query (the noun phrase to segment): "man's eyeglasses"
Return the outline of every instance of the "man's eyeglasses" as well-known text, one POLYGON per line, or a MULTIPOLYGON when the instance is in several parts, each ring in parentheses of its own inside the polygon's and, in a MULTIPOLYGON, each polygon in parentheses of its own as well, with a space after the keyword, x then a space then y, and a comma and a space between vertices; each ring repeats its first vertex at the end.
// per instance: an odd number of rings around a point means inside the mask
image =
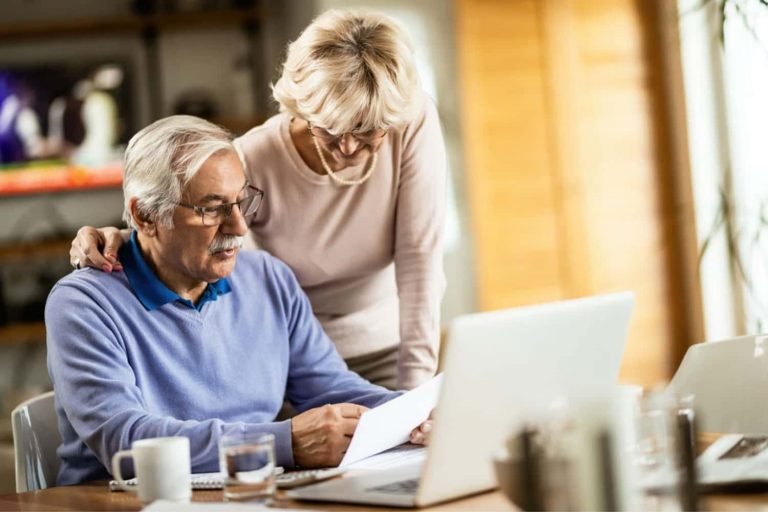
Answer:
POLYGON ((362 132, 353 132, 343 133, 339 135, 335 135, 320 127, 315 126, 308 122, 309 130, 311 135, 324 142, 325 144, 332 145, 339 142, 345 135, 349 134, 359 143, 365 145, 373 145, 385 137, 389 130, 385 128, 380 128, 362 132))
POLYGON ((248 224, 258 211, 264 196, 264 192, 256 187, 249 185, 244 188, 246 195, 241 199, 232 203, 226 203, 213 206, 201 206, 179 203, 178 206, 192 209, 195 213, 200 215, 203 225, 208 226, 214 226, 222 223, 231 216, 233 208, 237 206, 248 224))

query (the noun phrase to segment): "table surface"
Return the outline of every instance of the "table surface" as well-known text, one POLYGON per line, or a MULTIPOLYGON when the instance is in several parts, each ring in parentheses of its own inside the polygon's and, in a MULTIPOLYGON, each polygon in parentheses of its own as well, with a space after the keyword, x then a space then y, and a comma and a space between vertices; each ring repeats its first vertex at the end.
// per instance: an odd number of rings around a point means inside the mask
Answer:
MULTIPOLYGON (((88 484, 65 487, 55 487, 40 491, 0 496, 0 511, 20 511, 24 510, 45 511, 97 510, 113 511, 115 510, 140 511, 143 506, 133 493, 109 491, 107 482, 94 482, 88 484)), ((493 491, 433 506, 422 510, 469 511, 510 511, 518 509, 507 500, 500 491, 493 491)), ((703 498, 704 509, 724 511, 747 510, 756 510, 768 512, 768 492, 762 493, 710 495, 703 498)), ((404 510, 400 508, 373 507, 314 502, 300 502, 286 498, 279 492, 274 508, 286 508, 359 512, 363 511, 380 512, 388 510, 404 510)), ((194 491, 192 500, 202 502, 223 502, 222 491, 209 490, 207 491, 194 491)), ((700 434, 698 438, 701 451, 713 442, 721 434, 700 434)), ((660 510, 665 507, 663 503, 655 503, 656 498, 650 497, 646 503, 648 510, 660 510)))
MULTIPOLYGON (((38 511, 96 510, 114 511, 119 510, 137 511, 142 508, 141 503, 133 493, 119 492, 109 492, 106 481, 67 487, 57 487, 44 490, 4 496, 0 496, 0 510, 7 511, 33 510, 38 511)), ((500 492, 489 492, 431 507, 424 510, 467 511, 477 511, 516 510, 504 497, 500 492)), ((372 507, 313 502, 301 502, 284 498, 280 492, 273 507, 319 510, 350 511, 387 511, 385 507, 372 507)), ((206 502, 222 502, 222 491, 213 490, 193 491, 193 501, 206 502)), ((404 509, 388 509, 401 511, 404 509)))
MULTIPOLYGON (((0 496, 0 511, 21 511, 25 510, 46 511, 96 510, 114 511, 118 510, 137 511, 143 507, 134 494, 122 492, 109 492, 106 481, 68 487, 59 487, 19 494, 0 496)), ((505 499, 501 492, 494 491, 436 505, 422 510, 461 511, 512 511, 518 509, 505 499)), ((768 493, 757 493, 753 494, 715 495, 704 498, 705 509, 723 511, 750 510, 768 511, 768 493)), ((380 507, 345 505, 334 503, 302 502, 287 499, 279 495, 274 508, 287 508, 349 512, 403 510, 380 507)), ((202 502, 222 502, 222 491, 193 491, 193 501, 202 502)), ((660 503, 656 504, 651 501, 647 502, 648 510, 660 510, 665 507, 660 503)))

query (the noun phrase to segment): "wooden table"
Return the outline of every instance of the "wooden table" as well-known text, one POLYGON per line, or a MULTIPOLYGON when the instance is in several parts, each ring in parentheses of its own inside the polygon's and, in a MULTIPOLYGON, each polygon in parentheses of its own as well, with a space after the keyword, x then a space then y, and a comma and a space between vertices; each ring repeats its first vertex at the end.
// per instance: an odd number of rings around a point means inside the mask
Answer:
MULTIPOLYGON (((117 492, 110 492, 106 482, 97 482, 83 485, 55 488, 19 494, 0 496, 0 511, 70 511, 74 510, 137 511, 143 506, 133 493, 117 492)), ((499 490, 477 495, 423 509, 429 511, 514 511, 518 509, 507 500, 499 490)), ((733 511, 739 510, 768 511, 768 493, 713 495, 701 498, 704 510, 733 511)), ((288 508, 350 512, 382 512, 388 510, 402 511, 404 509, 347 505, 334 503, 302 502, 287 499, 279 493, 275 508, 288 508)), ((223 502, 222 491, 193 491, 193 501, 206 502, 223 502)), ((700 434, 698 438, 700 451, 706 448, 722 434, 700 434)), ((667 504, 661 503, 661 498, 648 497, 645 506, 645 510, 663 510, 667 504)))
MULTIPOLYGON (((55 488, 12 495, 0 496, 0 511, 71 511, 75 510, 134 511, 141 510, 142 505, 133 493, 117 492, 109 492, 106 482, 55 488)), ((423 510, 468 511, 509 511, 516 510, 504 497, 500 492, 490 492, 435 506, 423 510)), ((280 493, 274 507, 320 510, 349 511, 369 511, 404 510, 379 507, 353 506, 333 503, 301 502, 282 498, 280 493)), ((222 502, 222 491, 193 491, 193 501, 208 502, 222 502)))
MULTIPOLYGON (((75 510, 134 511, 141 510, 142 506, 134 494, 109 491, 105 482, 67 487, 59 487, 19 494, 0 496, 0 511, 71 511, 75 510)), ((518 510, 499 492, 490 492, 422 509, 429 511, 511 511, 518 510)), ((706 510, 731 511, 743 510, 768 511, 768 493, 756 494, 718 495, 707 497, 702 501, 706 510)), ((404 510, 386 508, 345 505, 333 503, 299 502, 278 497, 274 507, 319 510, 330 510, 344 512, 382 512, 388 510, 404 510)), ((192 501, 207 502, 222 502, 222 491, 194 491, 192 501)), ((660 510, 665 507, 651 499, 647 503, 646 510, 660 510)))

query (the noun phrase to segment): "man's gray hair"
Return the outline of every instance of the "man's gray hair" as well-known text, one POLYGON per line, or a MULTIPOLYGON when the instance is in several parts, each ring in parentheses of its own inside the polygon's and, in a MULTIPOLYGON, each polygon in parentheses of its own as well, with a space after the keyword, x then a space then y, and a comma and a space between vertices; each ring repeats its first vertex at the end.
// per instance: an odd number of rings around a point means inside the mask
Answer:
POLYGON ((356 131, 367 131, 380 128, 400 128, 415 118, 421 106, 421 86, 407 34, 394 20, 382 14, 359 10, 346 12, 330 10, 317 17, 289 47, 281 78, 273 85, 273 95, 284 112, 306 120, 335 134, 356 131))
POLYGON ((242 157, 233 144, 231 134, 224 129, 200 118, 184 115, 176 115, 161 119, 144 128, 132 137, 125 151, 123 177, 124 207, 123 218, 132 229, 138 228, 130 210, 130 200, 137 197, 137 209, 142 218, 151 219, 167 227, 173 227, 172 216, 175 208, 181 200, 184 188, 211 156, 221 151, 231 151, 242 157))

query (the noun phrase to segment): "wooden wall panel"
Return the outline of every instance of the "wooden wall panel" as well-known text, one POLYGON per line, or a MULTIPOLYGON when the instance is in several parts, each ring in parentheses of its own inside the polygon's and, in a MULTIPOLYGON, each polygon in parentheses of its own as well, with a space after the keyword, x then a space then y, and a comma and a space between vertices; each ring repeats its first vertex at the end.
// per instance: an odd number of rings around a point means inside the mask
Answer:
POLYGON ((632 288, 637 296, 637 306, 622 373, 627 380, 652 383, 668 376, 673 319, 669 317, 672 309, 667 298, 669 272, 664 244, 660 173, 657 160, 652 102, 656 100, 649 75, 655 72, 651 61, 646 60, 643 32, 651 21, 637 0, 580 0, 573 3, 573 18, 579 51, 579 66, 585 86, 580 95, 588 114, 580 118, 580 131, 592 135, 582 139, 582 153, 589 155, 589 173, 584 175, 589 192, 584 202, 590 245, 599 249, 592 252, 591 267, 601 266, 601 272, 594 273, 593 290, 632 288), (612 261, 622 262, 618 268, 605 265, 612 261))
POLYGON ((464 104, 464 138, 467 148, 476 148, 466 152, 468 196, 471 202, 473 235, 478 249, 475 253, 479 304, 482 309, 492 309, 544 300, 560 293, 558 236, 551 179, 552 166, 549 145, 544 76, 540 73, 543 51, 539 37, 540 29, 538 0, 518 0, 510 2, 482 1, 476 2, 457 2, 462 96, 472 99, 464 104))
POLYGON ((663 120, 656 74, 660 72, 660 60, 647 43, 653 32, 654 12, 647 0, 457 0, 457 42, 462 93, 466 166, 475 249, 478 293, 481 309, 491 309, 627 289, 635 290, 637 303, 622 372, 623 380, 650 385, 669 377, 681 329, 674 313, 681 308, 675 272, 681 263, 670 242, 670 205, 665 202, 669 152, 661 141, 663 120))

